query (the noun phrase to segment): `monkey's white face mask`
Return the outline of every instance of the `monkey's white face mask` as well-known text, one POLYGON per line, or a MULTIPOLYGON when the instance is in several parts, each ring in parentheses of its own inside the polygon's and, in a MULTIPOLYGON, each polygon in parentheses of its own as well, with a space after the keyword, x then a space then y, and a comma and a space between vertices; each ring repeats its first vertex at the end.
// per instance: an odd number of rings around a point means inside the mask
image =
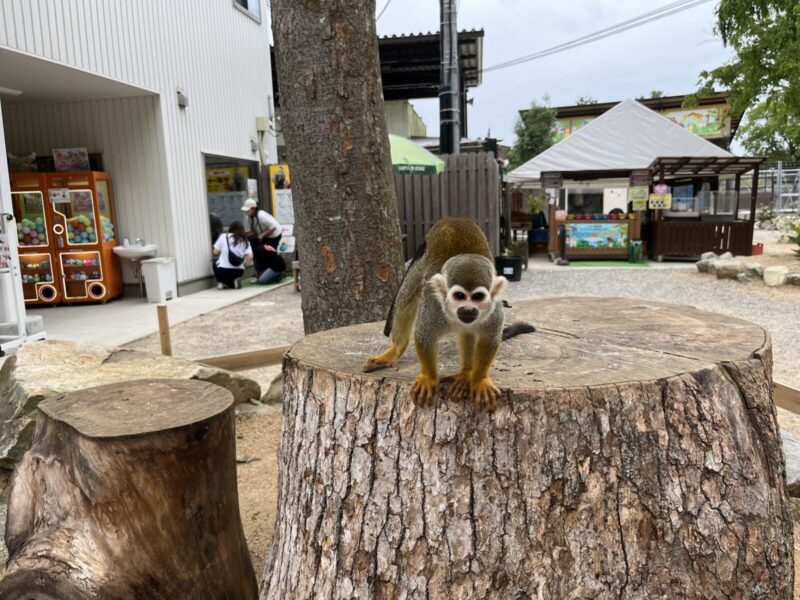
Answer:
POLYGON ((496 276, 492 280, 491 289, 481 286, 469 290, 458 284, 449 285, 444 275, 436 273, 429 282, 442 306, 447 319, 451 324, 460 328, 469 328, 478 326, 491 312, 497 299, 507 285, 507 281, 504 277, 496 276))

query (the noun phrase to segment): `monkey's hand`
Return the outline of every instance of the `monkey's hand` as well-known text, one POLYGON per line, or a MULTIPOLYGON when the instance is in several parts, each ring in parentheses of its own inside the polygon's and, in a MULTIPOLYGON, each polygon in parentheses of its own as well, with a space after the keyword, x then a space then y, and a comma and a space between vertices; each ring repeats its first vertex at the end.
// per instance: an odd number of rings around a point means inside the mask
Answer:
POLYGON ((423 373, 420 373, 416 378, 411 390, 411 395, 412 399, 417 406, 434 406, 438 392, 439 383, 437 379, 423 373))
POLYGON ((448 391, 448 399, 455 401, 459 401, 463 400, 468 396, 470 389, 471 371, 467 370, 463 370, 454 375, 442 378, 442 381, 451 381, 452 383, 448 391))
POLYGON ((488 377, 469 383, 468 397, 474 404, 476 410, 485 410, 491 412, 495 410, 497 400, 500 396, 500 391, 492 382, 488 377))

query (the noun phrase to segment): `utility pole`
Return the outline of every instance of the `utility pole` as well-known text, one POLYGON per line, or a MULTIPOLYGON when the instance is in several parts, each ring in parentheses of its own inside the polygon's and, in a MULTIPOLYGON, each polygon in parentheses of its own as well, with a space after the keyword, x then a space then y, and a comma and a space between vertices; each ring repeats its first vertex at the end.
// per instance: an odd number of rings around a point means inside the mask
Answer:
POLYGON ((440 154, 458 154, 460 150, 460 87, 458 45, 457 16, 456 0, 440 0, 440 14, 441 18, 440 35, 440 48, 441 62, 439 95, 440 109, 440 139, 439 144, 440 154))

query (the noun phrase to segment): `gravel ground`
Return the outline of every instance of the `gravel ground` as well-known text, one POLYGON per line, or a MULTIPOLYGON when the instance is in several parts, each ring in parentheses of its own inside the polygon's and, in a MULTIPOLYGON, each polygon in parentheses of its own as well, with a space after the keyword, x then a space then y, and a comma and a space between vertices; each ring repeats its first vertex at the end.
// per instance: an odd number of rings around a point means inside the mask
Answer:
POLYGON ((532 269, 524 273, 522 281, 510 284, 507 296, 510 301, 531 298, 567 296, 610 296, 638 298, 689 305, 705 310, 721 313, 754 322, 769 332, 773 343, 774 367, 774 379, 788 386, 800 388, 800 286, 769 288, 756 281, 746 284, 731 280, 719 280, 691 269, 583 268, 563 267, 558 270, 549 269, 545 270, 532 269))

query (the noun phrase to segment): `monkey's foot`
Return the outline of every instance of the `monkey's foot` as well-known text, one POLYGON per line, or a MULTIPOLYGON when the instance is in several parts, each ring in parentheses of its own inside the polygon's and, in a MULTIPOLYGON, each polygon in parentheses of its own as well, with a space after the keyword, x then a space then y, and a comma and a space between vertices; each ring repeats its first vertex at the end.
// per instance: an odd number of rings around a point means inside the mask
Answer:
POLYGON ((496 402, 500 395, 500 390, 493 384, 491 380, 487 377, 476 382, 472 382, 469 387, 468 395, 477 410, 494 411, 496 407, 496 402))
POLYGON ((411 390, 411 395, 412 399, 417 406, 432 406, 436 403, 436 399, 438 392, 439 383, 437 379, 424 374, 420 373, 416 378, 411 390))
POLYGON ((448 391, 448 399, 455 401, 459 401, 463 400, 469 395, 471 372, 467 370, 463 370, 454 375, 442 378, 442 382, 453 382, 448 391))
POLYGON ((386 368, 398 369, 397 362, 397 358, 392 359, 386 356, 386 353, 380 355, 368 358, 361 370, 366 373, 386 368))

